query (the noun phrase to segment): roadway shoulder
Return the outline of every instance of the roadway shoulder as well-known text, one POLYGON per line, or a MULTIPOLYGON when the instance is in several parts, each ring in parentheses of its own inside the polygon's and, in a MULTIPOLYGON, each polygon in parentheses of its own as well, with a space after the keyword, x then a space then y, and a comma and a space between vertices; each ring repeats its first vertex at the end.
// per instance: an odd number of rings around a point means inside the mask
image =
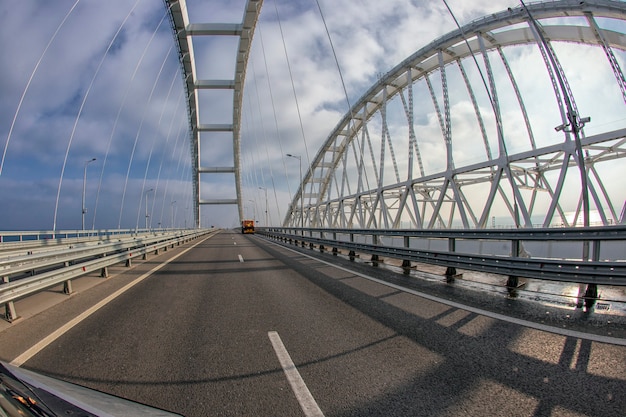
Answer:
POLYGON ((63 294, 63 285, 57 286, 17 301, 15 305, 20 318, 11 323, 0 317, 0 360, 9 362, 52 332, 100 301, 158 265, 170 259, 182 251, 204 240, 202 237, 178 246, 170 247, 156 255, 149 256, 146 260, 134 259, 131 268, 119 264, 109 268, 109 278, 101 278, 98 273, 90 274, 72 281, 73 293, 69 295, 63 294))

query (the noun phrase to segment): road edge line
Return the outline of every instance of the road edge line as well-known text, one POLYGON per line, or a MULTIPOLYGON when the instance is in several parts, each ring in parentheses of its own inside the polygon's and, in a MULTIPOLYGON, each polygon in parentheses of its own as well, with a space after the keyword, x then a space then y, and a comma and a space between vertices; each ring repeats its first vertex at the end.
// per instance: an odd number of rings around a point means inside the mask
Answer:
POLYGON ((116 291, 74 318, 35 344, 12 360, 9 364, 15 366, 19 367, 69 330, 119 296, 160 269, 184 254, 215 235, 211 235, 191 246, 178 254, 158 265, 116 291))
POLYGON ((292 252, 327 265, 394 289, 449 306, 498 320, 530 328, 555 334, 603 343, 622 346, 626 346, 626 339, 617 337, 607 336, 600 335, 573 330, 560 328, 517 318, 466 305, 408 288, 381 280, 367 275, 314 257, 268 240, 264 240, 269 243, 292 252))

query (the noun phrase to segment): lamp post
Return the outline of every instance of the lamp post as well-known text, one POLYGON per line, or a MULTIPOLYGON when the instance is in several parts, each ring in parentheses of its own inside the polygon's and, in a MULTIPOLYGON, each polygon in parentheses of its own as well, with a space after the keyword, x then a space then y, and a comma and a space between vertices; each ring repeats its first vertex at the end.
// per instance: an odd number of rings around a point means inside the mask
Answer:
POLYGON ((302 163, 301 156, 289 154, 286 154, 286 156, 298 159, 299 161, 300 184, 300 191, 301 189, 300 198, 301 207, 300 214, 300 223, 302 228, 304 228, 304 221, 303 200, 303 194, 302 173, 302 163))
POLYGON ((267 188, 263 187, 259 187, 259 189, 261 189, 265 191, 265 218, 266 222, 265 223, 265 227, 267 227, 269 226, 268 215, 268 205, 267 192, 267 188))
POLYGON ((252 203, 253 213, 253 220, 256 227, 256 204, 255 200, 251 200, 247 200, 252 203))
POLYGON ((85 201, 86 185, 86 181, 87 165, 92 162, 96 161, 96 157, 86 161, 84 165, 84 176, 83 180, 82 201, 82 208, 81 212, 82 216, 82 230, 85 230, 85 216, 86 212, 85 201))
POLYGON ((174 226, 174 207, 177 201, 172 201, 171 204, 171 227, 173 230, 174 226))
POLYGON ((148 193, 149 193, 155 190, 152 188, 145 192, 145 228, 148 229, 149 225, 148 202, 148 193))

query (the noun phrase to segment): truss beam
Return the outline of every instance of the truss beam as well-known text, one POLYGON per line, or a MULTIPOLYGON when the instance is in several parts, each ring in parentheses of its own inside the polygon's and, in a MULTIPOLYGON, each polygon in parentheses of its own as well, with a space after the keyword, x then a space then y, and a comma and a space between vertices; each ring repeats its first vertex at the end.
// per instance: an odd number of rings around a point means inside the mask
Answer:
POLYGON ((189 121, 194 199, 194 216, 196 228, 200 226, 200 204, 237 204, 239 217, 243 219, 243 208, 241 190, 240 128, 243 89, 250 47, 263 0, 247 0, 241 22, 231 23, 190 23, 185 0, 165 0, 170 16, 175 38, 178 46, 182 72, 186 91, 189 121), (193 37, 209 37, 211 36, 235 36, 239 38, 237 49, 235 71, 231 80, 203 80, 198 78, 197 62, 194 57, 193 37), (201 167, 200 154, 200 132, 232 132, 233 154, 232 167, 201 167), (199 90, 225 90, 233 90, 232 119, 226 123, 204 124, 200 122, 200 106, 198 96, 199 90), (200 174, 234 174, 236 199, 206 200, 201 198, 200 191, 200 174))
MULTIPOLYGON (((618 222, 616 215, 623 201, 614 201, 602 180, 602 164, 626 156, 626 130, 620 128, 577 139, 578 151, 566 133, 564 142, 545 145, 545 132, 539 132, 528 112, 529 101, 523 95, 506 55, 508 47, 529 45, 534 48, 548 47, 551 59, 557 57, 551 45, 561 42, 603 48, 618 82, 624 79, 614 53, 626 51, 626 34, 598 26, 597 18, 611 18, 626 22, 626 3, 607 0, 585 1, 561 0, 527 5, 529 13, 521 7, 506 10, 477 20, 432 42, 406 59, 379 80, 357 101, 335 127, 316 156, 290 206, 298 207, 305 198, 304 217, 308 227, 367 227, 372 228, 401 227, 409 223, 413 228, 440 227, 485 228, 496 207, 507 212, 516 226, 523 227, 556 223, 573 224, 562 203, 568 178, 567 170, 574 166, 594 179, 589 191, 603 224, 618 222), (475 114, 478 134, 485 148, 480 161, 458 164, 454 107, 449 96, 458 93, 459 89, 449 89, 451 68, 454 63, 466 88, 467 102, 475 114), (440 149, 435 153, 444 170, 427 172, 424 165, 434 152, 432 132, 426 134, 416 128, 420 115, 416 115, 415 102, 419 94, 421 109, 429 102, 440 128, 440 149), (517 104, 522 135, 526 136, 527 144, 515 152, 508 151, 511 132, 502 131, 503 113, 500 102, 512 94, 517 104), (485 85, 472 84, 462 61, 474 55, 481 55, 485 85), (397 97, 400 101, 405 127, 391 126, 390 101, 397 97), (529 16, 538 21, 552 18, 573 19, 565 23, 555 21, 540 27, 542 36, 550 42, 540 40, 529 16), (487 89, 492 108, 486 109, 480 97, 487 89), (496 78, 503 73, 509 84, 504 92, 496 78), (474 191, 480 185, 483 197, 477 197, 474 191)), ((284 225, 294 225, 299 218, 299 212, 294 211, 285 218, 284 225)), ((552 104, 561 100, 562 89, 557 86, 552 104)), ((555 81, 553 66, 546 63, 545 69, 555 81)), ((573 93, 567 88, 568 99, 573 103, 573 93)), ((560 78, 564 78, 564 70, 558 67, 560 78)), ((616 86, 625 95, 622 83, 616 86)), ((563 113, 564 122, 571 117, 563 113)))

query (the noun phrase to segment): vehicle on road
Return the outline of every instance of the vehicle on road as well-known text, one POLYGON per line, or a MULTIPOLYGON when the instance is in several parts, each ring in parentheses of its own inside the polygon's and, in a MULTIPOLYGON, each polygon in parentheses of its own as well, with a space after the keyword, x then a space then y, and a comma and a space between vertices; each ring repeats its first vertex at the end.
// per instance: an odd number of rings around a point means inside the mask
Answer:
POLYGON ((242 233, 245 234, 254 234, 255 230, 254 220, 242 220, 242 233))

